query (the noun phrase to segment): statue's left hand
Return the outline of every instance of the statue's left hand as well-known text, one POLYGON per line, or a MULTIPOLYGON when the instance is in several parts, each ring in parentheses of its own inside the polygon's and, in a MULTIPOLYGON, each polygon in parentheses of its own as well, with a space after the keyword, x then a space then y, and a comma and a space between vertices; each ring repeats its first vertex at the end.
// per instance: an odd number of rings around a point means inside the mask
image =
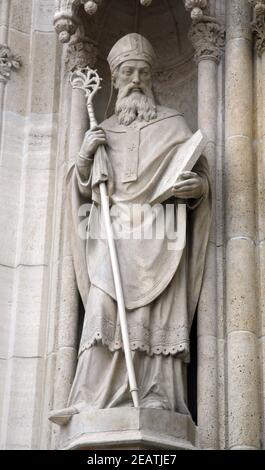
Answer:
POLYGON ((204 191, 204 187, 203 178, 198 175, 194 172, 190 171, 186 171, 180 174, 179 181, 172 187, 172 192, 175 197, 181 199, 199 199, 203 195, 204 191))

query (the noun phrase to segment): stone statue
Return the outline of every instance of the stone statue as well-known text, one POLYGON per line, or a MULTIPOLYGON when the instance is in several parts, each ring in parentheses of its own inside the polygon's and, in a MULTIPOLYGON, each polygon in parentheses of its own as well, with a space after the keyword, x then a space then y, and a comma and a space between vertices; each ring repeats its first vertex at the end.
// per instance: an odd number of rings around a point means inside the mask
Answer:
POLYGON ((153 228, 162 213, 166 220, 167 234, 157 237, 117 237, 116 244, 124 292, 130 343, 139 391, 140 407, 170 410, 189 415, 186 393, 186 370, 189 359, 189 334, 201 289, 211 218, 211 203, 208 164, 202 155, 191 171, 184 172, 172 188, 172 196, 143 221, 140 207, 149 203, 150 184, 158 184, 164 162, 193 135, 179 111, 157 105, 152 92, 152 68, 156 57, 151 44, 143 37, 133 32, 117 42, 109 53, 108 60, 111 71, 113 87, 117 92, 115 114, 103 122, 96 128, 87 132, 75 164, 68 175, 70 207, 72 220, 72 244, 77 283, 85 310, 85 316, 75 377, 70 394, 67 408, 52 412, 50 419, 59 424, 64 424, 75 414, 88 409, 132 406, 127 374, 107 243, 103 236, 91 236, 92 230, 97 231, 102 219, 98 189, 93 178, 93 157, 99 145, 105 144, 108 157, 108 189, 111 208, 115 206, 115 227, 123 228, 128 235, 132 220, 140 230, 153 228), (168 233, 174 234, 177 220, 178 203, 184 201, 187 207, 186 245, 179 250, 173 236, 167 237, 168 233), (80 236, 79 208, 93 202, 89 220, 89 237, 80 236))

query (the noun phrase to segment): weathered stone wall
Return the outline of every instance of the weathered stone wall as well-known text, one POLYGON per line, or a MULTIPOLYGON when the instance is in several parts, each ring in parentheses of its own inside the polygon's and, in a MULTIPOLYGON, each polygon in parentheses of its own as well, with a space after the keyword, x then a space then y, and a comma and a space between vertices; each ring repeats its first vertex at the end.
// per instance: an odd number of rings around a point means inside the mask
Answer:
MULTIPOLYGON (((199 446, 208 449, 256 449, 265 446, 264 352, 265 344, 265 243, 264 178, 265 172, 265 101, 264 0, 213 0, 200 2, 206 20, 194 22, 194 9, 184 10, 184 3, 191 5, 197 2, 179 2, 171 17, 156 0, 140 14, 129 1, 114 0, 108 13, 89 18, 82 12, 81 37, 93 39, 87 50, 60 44, 53 25, 56 0, 0 0, 0 44, 7 44, 13 56, 13 65, 9 78, 0 76, 0 420, 0 447, 4 449, 56 448, 58 428, 47 420, 49 410, 65 406, 75 366, 78 334, 78 298, 69 243, 69 224, 65 210, 65 179, 69 162, 74 159, 89 123, 83 96, 79 90, 71 90, 68 77, 70 68, 83 64, 94 65, 97 54, 97 66, 104 79, 104 90, 97 100, 98 119, 103 119, 109 92, 109 75, 105 56, 117 38, 137 28, 151 40, 158 52, 159 64, 154 74, 155 92, 161 104, 182 110, 193 131, 199 126, 209 138, 206 154, 210 164, 213 187, 214 214, 207 260, 207 268, 198 313, 198 422, 199 446)), ((60 24, 56 23, 57 32, 62 32, 60 24)))
POLYGON ((9 80, 3 86, 3 106, 2 112, 3 125, 1 138, 0 199, 0 279, 1 329, 0 352, 0 422, 1 448, 21 449, 40 448, 43 392, 47 387, 44 379, 45 375, 47 348, 46 344, 50 310, 49 305, 49 284, 51 265, 51 249, 53 237, 53 228, 57 146, 58 142, 58 115, 60 96, 60 47, 53 29, 54 2, 45 0, 9 1, 0 1, 1 43, 7 43, 11 50, 21 57, 22 67, 18 70, 13 69, 9 80))

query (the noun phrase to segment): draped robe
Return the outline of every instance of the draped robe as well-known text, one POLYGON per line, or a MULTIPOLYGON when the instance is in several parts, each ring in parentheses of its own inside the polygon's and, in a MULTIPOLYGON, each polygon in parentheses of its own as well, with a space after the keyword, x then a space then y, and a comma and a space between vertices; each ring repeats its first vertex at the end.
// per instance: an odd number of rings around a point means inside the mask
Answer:
MULTIPOLYGON (((201 289, 211 218, 211 200, 207 160, 202 155, 193 170, 203 178, 204 194, 199 200, 188 200, 186 244, 180 255, 177 238, 127 239, 122 237, 116 240, 116 245, 124 292, 130 343, 139 388, 140 406, 164 408, 188 414, 186 403, 186 364, 189 360, 189 333, 201 289)), ((68 173, 68 191, 72 221, 72 247, 77 283, 85 310, 85 317, 79 351, 79 357, 76 374, 69 399, 69 405, 103 408, 117 406, 131 406, 127 375, 122 347, 122 340, 107 240, 99 237, 80 239, 80 224, 79 207, 93 201, 89 222, 90 232, 101 224, 102 217, 98 187, 93 186, 93 160, 79 157, 68 173)), ((135 204, 148 204, 153 190, 174 152, 192 135, 182 115, 174 110, 158 106, 157 118, 149 122, 135 122, 128 126, 120 125, 115 115, 100 124, 106 134, 109 165, 109 176, 108 187, 111 206, 115 205, 118 209, 115 213, 116 226, 126 227, 131 213, 128 209, 135 204)), ((177 217, 177 200, 171 197, 160 209, 165 212, 167 203, 174 209, 167 223, 168 232, 173 233, 177 217)), ((152 216, 146 223, 151 227, 158 221, 152 216)), ((141 228, 141 217, 137 225, 141 228)))

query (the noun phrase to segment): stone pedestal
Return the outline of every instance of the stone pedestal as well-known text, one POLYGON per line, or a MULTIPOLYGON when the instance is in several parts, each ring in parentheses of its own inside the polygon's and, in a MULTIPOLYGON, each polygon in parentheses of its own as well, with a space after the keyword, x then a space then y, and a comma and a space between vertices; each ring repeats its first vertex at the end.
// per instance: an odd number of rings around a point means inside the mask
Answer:
POLYGON ((66 425, 61 428, 59 448, 62 450, 87 450, 126 449, 133 450, 138 449, 142 450, 149 449, 196 450, 197 434, 196 427, 192 420, 189 416, 184 415, 165 410, 154 409, 118 408, 110 409, 86 411, 72 417, 71 421, 66 425))

